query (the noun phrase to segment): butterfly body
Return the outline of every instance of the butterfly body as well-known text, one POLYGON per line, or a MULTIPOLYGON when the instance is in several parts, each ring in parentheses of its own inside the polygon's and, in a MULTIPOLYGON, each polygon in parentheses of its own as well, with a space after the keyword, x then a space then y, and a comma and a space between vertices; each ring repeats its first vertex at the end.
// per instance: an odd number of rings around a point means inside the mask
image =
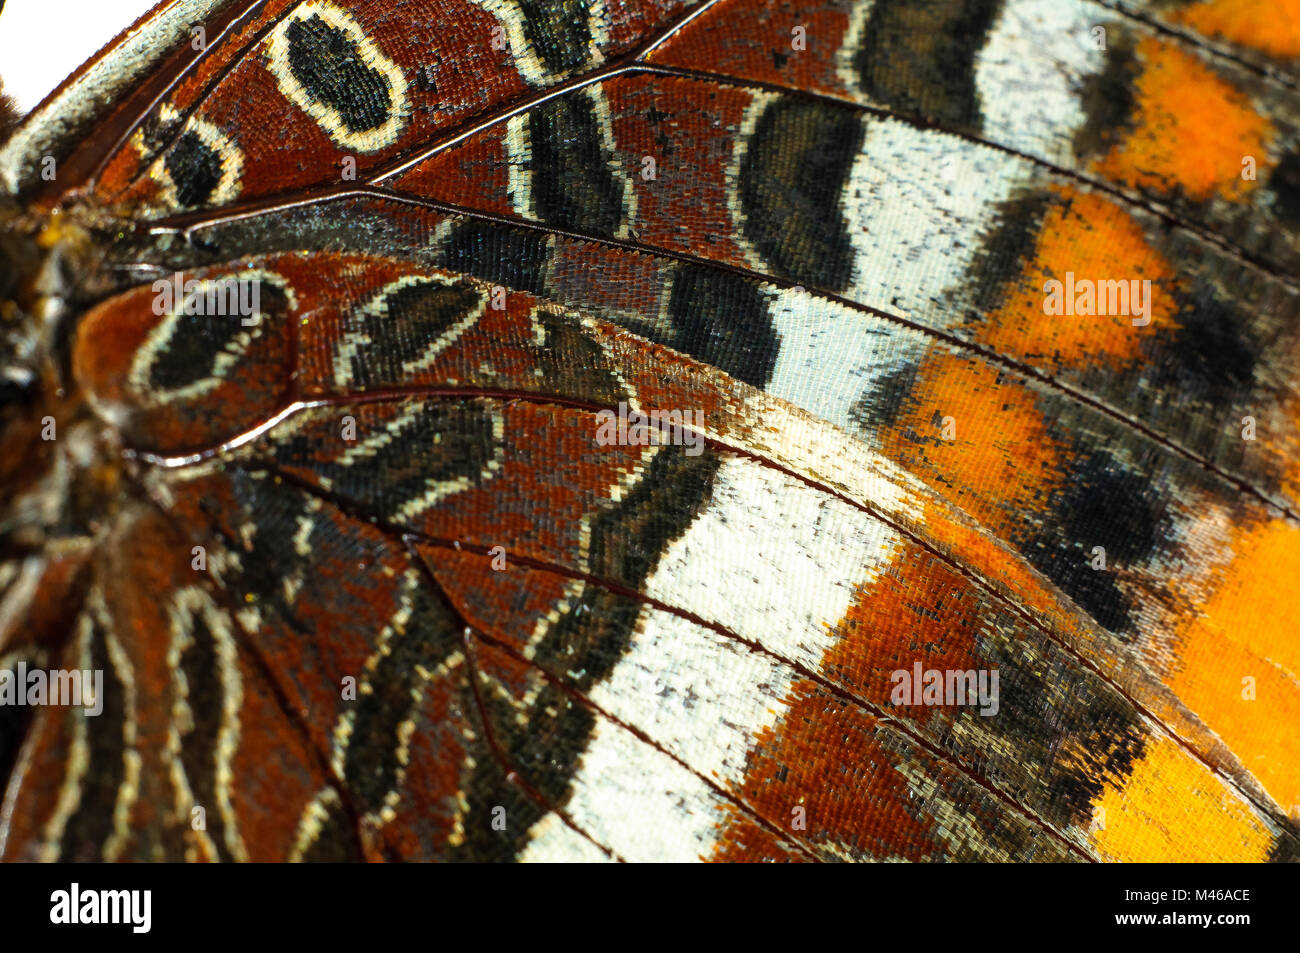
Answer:
POLYGON ((1201 43, 1169 36, 1159 4, 1134 15, 1089 2, 825 3, 801 15, 758 0, 599 2, 166 2, 20 127, 1 154, 4 318, 2 666, 102 672, 101 713, 55 705, 2 709, 0 857, 90 860, 938 860, 1291 859, 1295 853, 1295 735, 1270 729, 1300 710, 1286 592, 1297 558, 1297 224, 1289 203, 1298 111, 1284 56, 1201 43), (1254 156, 1264 180, 1240 178, 1242 153, 1254 156))

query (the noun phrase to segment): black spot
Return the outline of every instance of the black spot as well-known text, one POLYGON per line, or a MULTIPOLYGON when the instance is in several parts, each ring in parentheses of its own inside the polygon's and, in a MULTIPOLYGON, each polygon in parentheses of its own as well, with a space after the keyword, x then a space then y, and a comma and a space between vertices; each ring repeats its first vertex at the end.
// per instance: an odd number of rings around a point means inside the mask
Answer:
POLYGON ((851 281, 854 253, 842 211, 842 195, 866 131, 856 112, 824 105, 784 99, 773 102, 761 115, 741 163, 739 193, 744 216, 744 233, 773 270, 782 277, 824 290, 842 291, 851 281))
POLYGON ((178 203, 181 207, 192 208, 207 203, 220 184, 223 167, 222 158, 218 152, 202 140, 193 130, 184 132, 167 154, 164 162, 165 170, 174 184, 178 203))
POLYGON ((1001 6, 1001 0, 876 0, 865 30, 865 40, 854 61, 864 90, 875 102, 946 125, 976 132, 983 126, 973 65, 1001 6))
POLYGON ((1300 230, 1300 149, 1293 149, 1282 157, 1270 176, 1269 187, 1273 194, 1277 215, 1293 228, 1300 230))
POLYGON ((535 51, 550 72, 562 75, 574 71, 588 64, 594 45, 589 26, 588 3, 583 0, 518 0, 518 6, 523 15, 524 29, 535 51))
MULTIPOLYGON (((253 302, 252 289, 235 275, 213 279, 214 296, 209 298, 204 290, 195 294, 202 295, 201 314, 177 314, 174 329, 166 344, 156 353, 148 371, 148 386, 157 391, 171 391, 217 376, 217 362, 223 354, 238 354, 241 335, 254 333, 257 328, 243 326, 241 304, 253 302), (218 286, 217 281, 229 282, 218 286)), ((283 289, 267 281, 259 281, 257 302, 262 324, 285 316, 289 308, 288 299, 283 289)), ((177 312, 185 305, 184 301, 173 302, 177 312)))
POLYGON ((689 264, 676 267, 668 310, 673 329, 672 335, 655 335, 660 341, 755 387, 763 387, 769 379, 779 351, 780 341, 769 315, 767 299, 757 284, 741 276, 700 265, 689 264))
POLYGON ((1041 529, 1019 546, 1027 558, 1102 626, 1117 634, 1127 626, 1132 601, 1117 585, 1114 568, 1139 564, 1150 556, 1168 528, 1163 514, 1166 508, 1149 477, 1126 467, 1104 450, 1088 452, 1080 447, 1073 467, 1047 506, 1057 517, 1050 528, 1041 529), (1092 549, 1098 545, 1105 549, 1106 569, 1092 569, 1092 549))
POLYGON ((606 237, 614 237, 624 220, 623 189, 612 168, 613 158, 601 147, 600 124, 591 101, 586 95, 578 94, 549 101, 529 113, 533 201, 538 217, 547 224, 606 237))
POLYGON ((1153 378, 1161 389, 1175 390, 1186 399, 1220 411, 1234 407, 1250 395, 1254 387, 1257 349, 1247 336, 1248 318, 1240 312, 1237 305, 1214 291, 1209 285, 1198 281, 1188 293, 1180 296, 1179 324, 1173 335, 1153 339, 1150 347, 1153 378))
POLYGON ((155 390, 170 391, 192 384, 201 379, 209 377, 218 356, 236 347, 236 340, 244 330, 240 319, 234 316, 216 317, 205 315, 178 315, 175 329, 167 344, 158 352, 149 368, 149 386, 155 390))
POLYGON ((517 290, 540 294, 544 293, 545 275, 550 253, 548 235, 531 230, 513 229, 492 223, 473 221, 458 225, 444 245, 440 265, 449 270, 458 271, 517 290))
POLYGON ((361 51, 346 33, 314 15, 294 20, 286 28, 289 67, 294 77, 312 99, 335 110, 348 131, 354 134, 376 129, 388 122, 392 109, 392 96, 385 76, 365 64, 361 51))
POLYGON ((481 293, 466 281, 450 285, 430 280, 422 280, 397 289, 386 296, 376 313, 356 312, 349 316, 346 327, 347 336, 362 336, 367 340, 352 357, 351 371, 356 387, 397 386, 410 376, 404 365, 415 360, 430 349, 448 330, 471 314, 482 298, 481 293))
POLYGON ((1102 72, 1088 75, 1084 80, 1080 98, 1086 119, 1074 136, 1074 152, 1081 157, 1104 153, 1131 126, 1135 103, 1134 84, 1141 71, 1141 65, 1136 56, 1132 35, 1127 31, 1108 26, 1108 43, 1102 72))

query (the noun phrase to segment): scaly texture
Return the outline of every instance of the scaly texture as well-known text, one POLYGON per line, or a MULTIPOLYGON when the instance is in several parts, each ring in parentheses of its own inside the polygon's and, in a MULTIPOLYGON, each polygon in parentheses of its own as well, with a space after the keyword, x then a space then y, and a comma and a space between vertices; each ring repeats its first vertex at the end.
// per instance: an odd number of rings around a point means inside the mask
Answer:
POLYGON ((3 342, 0 667, 102 670, 102 709, 0 706, 0 858, 98 860, 1289 860, 1300 850, 1300 613, 1291 592, 1300 573, 1300 99, 1296 37, 1261 25, 1300 10, 1231 0, 830 0, 798 7, 775 0, 170 0, 112 46, 23 124, 0 155, 3 342), (670 413, 667 444, 637 438, 636 413, 670 413), (201 7, 202 35, 178 30, 201 7))

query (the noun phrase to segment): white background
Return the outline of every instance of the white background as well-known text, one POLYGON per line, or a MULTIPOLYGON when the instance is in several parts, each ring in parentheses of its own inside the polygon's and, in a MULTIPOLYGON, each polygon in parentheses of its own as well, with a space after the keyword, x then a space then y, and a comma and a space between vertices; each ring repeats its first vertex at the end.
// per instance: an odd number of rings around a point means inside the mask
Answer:
POLYGON ((0 15, 0 75, 5 91, 15 99, 21 112, 28 111, 85 61, 155 4, 156 0, 6 0, 0 15))

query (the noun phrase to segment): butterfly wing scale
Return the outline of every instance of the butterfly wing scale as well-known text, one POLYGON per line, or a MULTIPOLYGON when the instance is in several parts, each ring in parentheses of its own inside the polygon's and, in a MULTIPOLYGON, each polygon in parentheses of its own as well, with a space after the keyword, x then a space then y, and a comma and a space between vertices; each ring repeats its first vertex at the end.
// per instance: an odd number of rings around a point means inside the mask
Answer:
POLYGON ((907 3, 827 4, 793 21, 755 4, 367 4, 224 4, 219 34, 113 148, 87 145, 85 200, 142 221, 107 251, 117 275, 257 276, 266 305, 251 328, 155 313, 148 284, 112 297, 81 320, 74 365, 90 404, 130 448, 132 491, 98 552, 48 576, 82 595, 75 626, 33 641, 33 651, 106 670, 105 718, 43 709, 27 728, 0 819, 6 857, 597 859, 1282 859, 1295 853, 1293 740, 1274 731, 1299 705, 1282 581, 1295 559, 1294 223, 1286 193, 1296 111, 1284 56, 1241 57, 1151 28, 1167 15, 1067 4, 1071 24, 1101 24, 1114 55, 1093 56, 1044 37, 1033 3, 939 5, 921 22, 907 3), (1038 288, 1068 266, 1096 274, 1129 267, 1156 287, 1150 324, 1045 322, 1038 288), (911 666, 1000 672, 1000 712, 897 702, 890 676, 911 666), (701 410, 698 448, 601 445, 600 413, 623 405, 701 410), (1029 77, 1070 66, 1072 111, 1016 103, 1007 50, 1029 77), (1191 88, 1224 132, 1214 143, 1178 98, 1191 88), (1246 412, 1260 421, 1257 444, 1230 439, 1246 412), (1239 178, 1242 150, 1258 152, 1259 181, 1239 178), (925 36, 956 34, 961 48, 927 50, 925 36), (1086 561, 1097 544, 1115 565, 1100 575, 1086 561), (1243 712, 1241 675, 1262 686, 1243 712))

